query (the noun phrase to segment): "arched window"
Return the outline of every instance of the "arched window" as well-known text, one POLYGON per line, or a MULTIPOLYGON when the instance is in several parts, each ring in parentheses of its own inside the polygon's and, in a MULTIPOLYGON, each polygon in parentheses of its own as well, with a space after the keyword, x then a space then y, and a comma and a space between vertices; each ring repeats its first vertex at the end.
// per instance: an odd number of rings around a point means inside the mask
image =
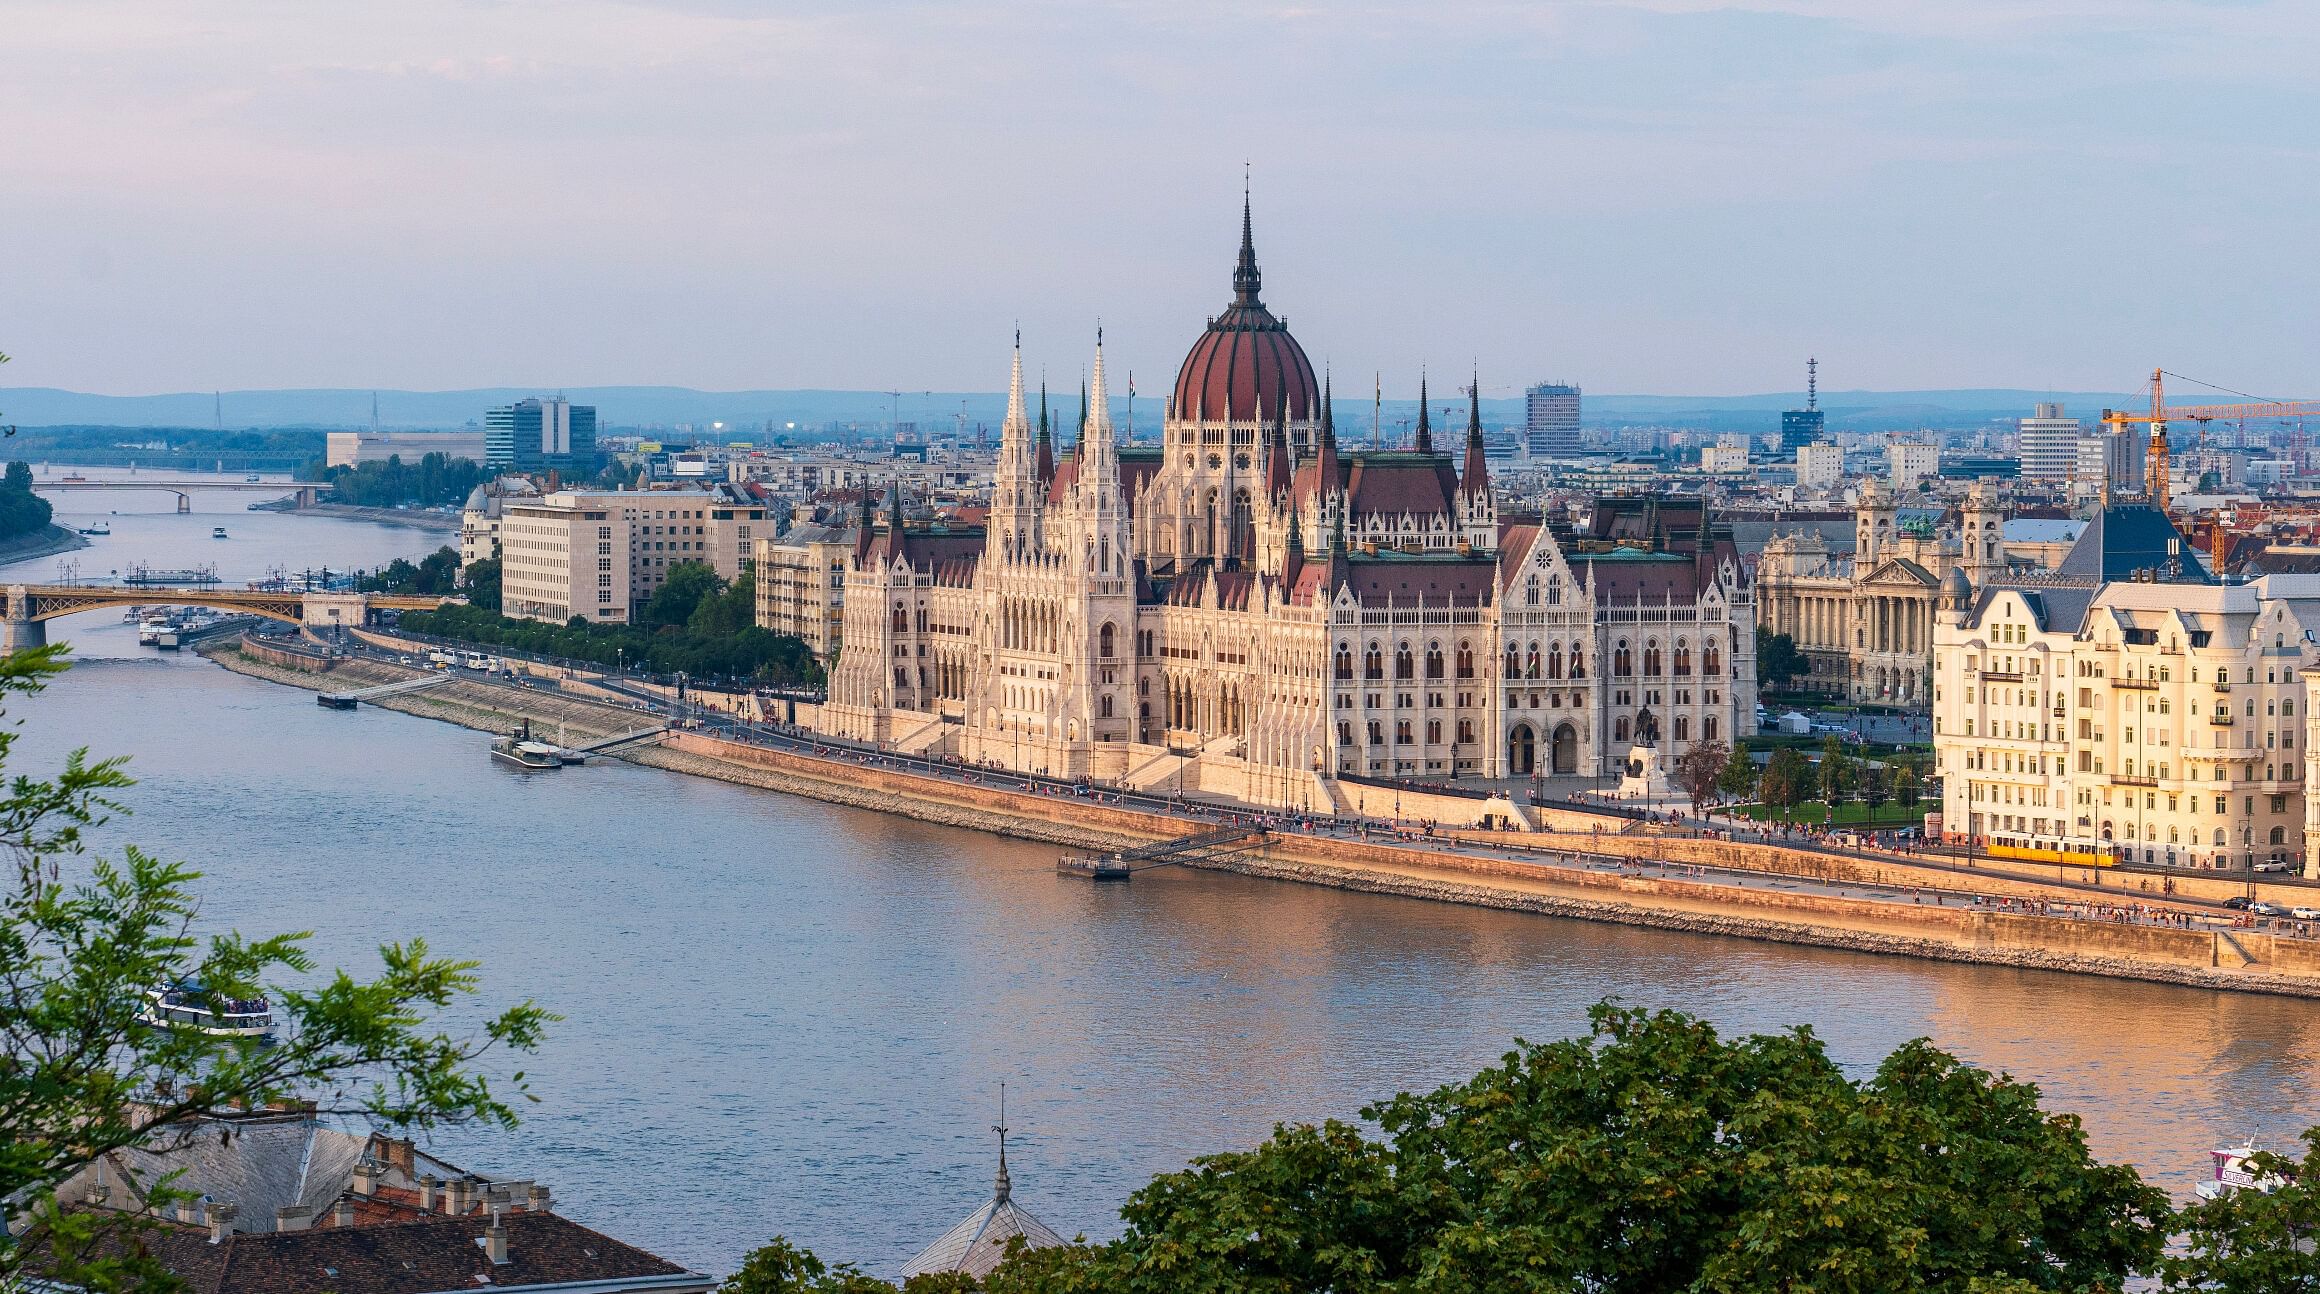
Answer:
POLYGON ((1509 644, 1506 649, 1505 677, 1510 680, 1520 678, 1520 650, 1517 644, 1509 644))
POLYGON ((1624 742, 1630 740, 1630 728, 1629 719, 1625 716, 1620 716, 1615 721, 1615 741, 1624 742))
POLYGON ((1415 667, 1413 654, 1408 644, 1404 643, 1398 648, 1395 663, 1395 676, 1397 680, 1408 680, 1415 678, 1415 667))
POLYGON ((1678 640, 1674 647, 1673 658, 1673 674, 1678 677, 1689 677, 1691 673, 1691 650, 1687 640, 1678 640))
POLYGON ((1375 681, 1384 679, 1384 669, 1382 651, 1379 643, 1373 641, 1368 647, 1364 663, 1364 674, 1366 679, 1375 681))
POLYGON ((1337 648, 1334 660, 1334 673, 1337 680, 1350 681, 1353 677, 1353 659, 1349 644, 1341 642, 1337 648))
POLYGON ((1618 640, 1614 650, 1613 671, 1614 677, 1624 677, 1631 676, 1633 672, 1633 664, 1631 652, 1625 640, 1618 640))
POLYGON ((1431 680, 1438 680, 1444 677, 1445 661, 1438 642, 1429 645, 1425 662, 1425 677, 1431 680))
POLYGON ((1113 658, 1115 650, 1115 628, 1111 623, 1105 623, 1099 631, 1099 659, 1109 660, 1113 658))
POLYGON ((1474 677, 1474 659, 1470 643, 1461 640, 1457 649, 1455 669, 1457 679, 1470 679, 1474 677))
POLYGON ((1715 641, 1711 640, 1703 645, 1702 654, 1702 676, 1715 677, 1720 673, 1720 653, 1718 645, 1715 641))
POLYGON ((1547 601, 1549 605, 1560 605, 1562 600, 1562 582, 1559 575, 1551 575, 1548 580, 1547 591, 1547 601))
POLYGON ((1099 708, 1100 717, 1109 718, 1113 716, 1113 699, 1111 695, 1107 694, 1100 697, 1099 708))
POLYGON ((1529 644, 1526 653, 1525 677, 1534 680, 1539 679, 1542 674, 1540 648, 1538 643, 1534 642, 1529 644))
POLYGON ((894 607, 891 619, 892 630, 898 633, 907 631, 908 627, 907 609, 904 604, 898 603, 894 607))
POLYGON ((1563 657, 1562 648, 1559 643, 1550 644, 1547 656, 1547 678, 1560 680, 1563 676, 1563 657))
POLYGON ((1577 641, 1571 644, 1569 677, 1575 680, 1582 679, 1586 677, 1582 647, 1577 641))
POLYGON ((1643 673, 1647 676, 1659 676, 1662 672, 1662 656, 1661 649, 1656 639, 1648 640, 1644 652, 1644 666, 1643 673))

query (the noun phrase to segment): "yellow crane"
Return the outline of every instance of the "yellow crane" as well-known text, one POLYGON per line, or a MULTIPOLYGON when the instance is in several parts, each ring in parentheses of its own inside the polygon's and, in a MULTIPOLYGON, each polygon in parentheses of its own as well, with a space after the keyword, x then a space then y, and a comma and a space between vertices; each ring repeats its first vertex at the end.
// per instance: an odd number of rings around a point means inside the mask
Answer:
POLYGON ((2247 403, 2167 407, 2164 401, 2164 370, 2154 369, 2149 384, 2151 404, 2149 413, 2104 409, 2100 420, 2115 434, 2123 433, 2129 423, 2147 423, 2152 427, 2146 466, 2146 486, 2151 502, 2163 512, 2168 506, 2167 461, 2169 446, 2165 430, 2170 421, 2198 421, 2203 443, 2207 422, 2288 417, 2320 416, 2320 401, 2255 401, 2247 403))

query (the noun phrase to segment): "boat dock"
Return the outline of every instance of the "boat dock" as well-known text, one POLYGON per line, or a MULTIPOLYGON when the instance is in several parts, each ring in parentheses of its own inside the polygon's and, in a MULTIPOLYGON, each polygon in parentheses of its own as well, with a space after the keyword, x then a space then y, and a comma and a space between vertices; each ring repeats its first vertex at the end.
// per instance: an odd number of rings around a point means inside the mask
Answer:
POLYGON ((406 694, 437 686, 452 680, 449 673, 438 673, 344 693, 322 693, 317 695, 317 702, 321 707, 342 710, 354 710, 361 701, 375 701, 385 697, 406 694))
POLYGON ((1136 872, 1169 865, 1217 857, 1261 846, 1269 831, 1263 826, 1231 826, 1104 855, 1063 855, 1056 864, 1057 874, 1081 877, 1097 881, 1129 879, 1136 872))

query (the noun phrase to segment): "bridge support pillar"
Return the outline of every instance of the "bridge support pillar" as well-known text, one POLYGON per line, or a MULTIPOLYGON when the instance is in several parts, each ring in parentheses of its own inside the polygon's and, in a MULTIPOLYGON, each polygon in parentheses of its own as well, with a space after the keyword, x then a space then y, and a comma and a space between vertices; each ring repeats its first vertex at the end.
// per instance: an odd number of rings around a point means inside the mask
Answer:
POLYGON ((192 510, 190 504, 190 494, 180 493, 177 496, 177 512, 181 514, 189 514, 192 510))
POLYGON ((46 621, 34 619, 31 614, 31 595, 23 585, 15 585, 8 589, 8 614, 0 622, 0 651, 12 652, 47 645, 46 621))

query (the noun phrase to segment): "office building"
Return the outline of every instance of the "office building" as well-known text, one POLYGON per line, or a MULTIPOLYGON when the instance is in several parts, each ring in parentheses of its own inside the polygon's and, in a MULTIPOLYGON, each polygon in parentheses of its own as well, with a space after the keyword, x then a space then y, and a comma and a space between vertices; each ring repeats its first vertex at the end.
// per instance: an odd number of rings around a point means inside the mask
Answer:
POLYGON ((1577 455, 1581 449, 1580 432, 1581 389, 1575 385, 1545 383, 1530 388, 1526 394, 1527 434, 1529 452, 1533 457, 1565 458, 1577 455))
POLYGON ((1844 470, 1844 455, 1841 447, 1831 443, 1809 443, 1796 448, 1796 469, 1797 483, 1802 489, 1831 488, 1842 479, 1844 470))
POLYGON ((565 399, 529 399, 487 411, 485 423, 485 465, 496 469, 532 473, 558 471, 569 477, 587 477, 597 470, 596 442, 597 416, 594 406, 574 405, 565 399))
POLYGON ((1817 408, 1817 359, 1808 359, 1808 391, 1805 409, 1784 411, 1781 416, 1781 451, 1791 453, 1805 445, 1816 443, 1822 439, 1824 428, 1824 413, 1817 408))
POLYGON ((406 464, 415 465, 427 454, 440 453, 450 460, 464 459, 480 463, 485 460, 487 452, 484 434, 474 432, 422 432, 335 431, 326 433, 326 467, 351 467, 370 462, 382 462, 398 457, 406 464))
POLYGON ((806 522, 794 526, 780 538, 760 538, 755 541, 756 623, 767 631, 802 639, 826 666, 835 665, 840 645, 846 570, 855 548, 856 530, 848 526, 806 522))
POLYGON ((598 492, 560 491, 535 499, 504 499, 499 527, 503 610, 506 615, 561 623, 577 615, 598 622, 626 622, 666 580, 670 568, 688 560, 707 564, 726 580, 739 578, 757 537, 766 527, 763 507, 730 485, 711 489, 598 492))
POLYGON ((1925 478, 1936 475, 1939 469, 1939 450, 1937 445, 1912 442, 1894 442, 1887 447, 1889 483, 1896 490, 1910 489, 1925 478))
POLYGON ((2071 480, 2077 461, 2077 445, 2085 433, 2078 419, 2066 416, 2063 405, 2058 403, 2036 404, 2033 416, 2018 420, 2017 450, 2022 480, 2059 486, 2071 480))

